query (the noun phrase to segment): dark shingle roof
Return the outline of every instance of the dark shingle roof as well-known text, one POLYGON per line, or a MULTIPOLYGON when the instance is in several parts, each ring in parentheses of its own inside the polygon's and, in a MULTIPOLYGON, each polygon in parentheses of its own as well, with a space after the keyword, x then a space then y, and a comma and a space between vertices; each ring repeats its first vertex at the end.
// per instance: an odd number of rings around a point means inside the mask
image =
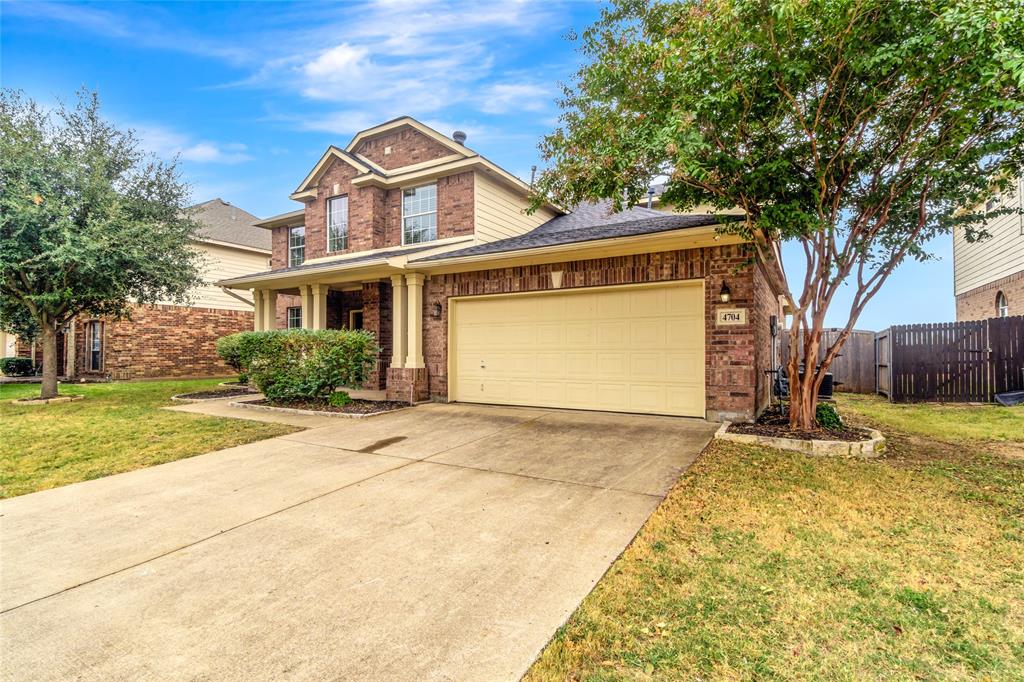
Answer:
POLYGON ((742 216, 718 216, 711 214, 672 214, 639 207, 629 208, 617 213, 612 213, 610 200, 596 203, 578 205, 571 213, 557 217, 522 235, 462 249, 429 256, 413 261, 424 262, 466 256, 480 255, 613 238, 632 236, 720 224, 724 220, 742 219, 742 216))
POLYGON ((269 231, 255 226, 254 223, 259 222, 259 217, 217 198, 193 206, 194 216, 201 225, 198 235, 199 239, 205 239, 271 251, 271 235, 269 231))

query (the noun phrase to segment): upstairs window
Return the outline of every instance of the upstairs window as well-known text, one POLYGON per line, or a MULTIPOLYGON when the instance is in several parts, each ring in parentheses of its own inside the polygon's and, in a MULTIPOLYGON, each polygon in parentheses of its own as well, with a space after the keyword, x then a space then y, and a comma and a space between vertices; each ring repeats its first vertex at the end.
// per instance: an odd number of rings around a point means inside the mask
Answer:
POLYGON ((328 251, 340 251, 348 248, 348 196, 342 196, 327 199, 328 245, 328 251))
POLYGON ((289 228, 288 239, 288 266, 292 267, 300 265, 304 262, 305 256, 305 230, 304 226, 295 227, 289 228))
POLYGON ((996 316, 1001 318, 1009 316, 1009 309, 1007 300, 1003 292, 999 291, 996 298, 996 316))
POLYGON ((437 196, 436 183, 415 188, 404 189, 402 193, 403 227, 403 244, 412 244, 432 241, 437 238, 437 196))

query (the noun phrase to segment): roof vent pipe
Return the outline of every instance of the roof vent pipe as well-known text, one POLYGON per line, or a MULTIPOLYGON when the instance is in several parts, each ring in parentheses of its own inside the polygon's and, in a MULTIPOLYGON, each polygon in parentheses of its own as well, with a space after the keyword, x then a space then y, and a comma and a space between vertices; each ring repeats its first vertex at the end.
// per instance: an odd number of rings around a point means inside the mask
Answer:
POLYGON ((455 142, 461 145, 464 145, 467 138, 467 134, 461 130, 457 130, 453 132, 452 138, 455 142))

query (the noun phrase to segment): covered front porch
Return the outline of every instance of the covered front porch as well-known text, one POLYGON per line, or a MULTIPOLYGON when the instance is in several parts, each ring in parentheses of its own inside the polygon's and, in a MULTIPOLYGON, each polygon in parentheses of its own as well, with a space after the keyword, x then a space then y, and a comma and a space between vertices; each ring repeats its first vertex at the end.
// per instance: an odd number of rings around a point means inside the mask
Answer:
POLYGON ((381 351, 377 366, 365 384, 365 389, 387 390, 388 399, 419 400, 426 396, 426 372, 423 355, 424 273, 404 272, 347 281, 282 282, 274 287, 261 287, 252 289, 254 304, 254 329, 258 331, 286 328, 325 329, 364 329, 374 334, 381 351))

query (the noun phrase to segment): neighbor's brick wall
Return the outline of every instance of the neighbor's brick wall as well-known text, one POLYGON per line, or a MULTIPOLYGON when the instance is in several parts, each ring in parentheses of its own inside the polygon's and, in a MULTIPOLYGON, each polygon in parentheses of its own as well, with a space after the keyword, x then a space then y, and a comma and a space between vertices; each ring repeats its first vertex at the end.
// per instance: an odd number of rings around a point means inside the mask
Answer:
POLYGON ((405 128, 363 142, 355 149, 355 153, 363 155, 381 167, 388 170, 432 160, 451 155, 453 151, 433 139, 411 128, 405 128), (391 147, 391 154, 385 154, 385 147, 391 147))
POLYGON ((957 321, 978 320, 996 317, 996 297, 998 292, 1002 291, 1007 300, 1010 316, 1024 315, 1024 270, 956 296, 956 309, 957 321))
POLYGON ((136 305, 129 320, 106 320, 103 331, 104 367, 99 373, 88 371, 85 325, 90 319, 83 317, 76 320, 76 367, 80 375, 108 375, 115 379, 125 379, 230 375, 232 371, 217 357, 215 341, 222 336, 253 329, 253 312, 245 311, 160 305, 152 307, 136 305))
POLYGON ((456 296, 551 290, 551 271, 563 271, 562 289, 581 287, 697 279, 705 279, 706 349, 706 409, 711 418, 750 418, 755 416, 766 390, 758 382, 758 376, 768 364, 767 333, 755 333, 755 326, 766 325, 764 293, 755 294, 754 268, 746 267, 748 256, 742 246, 723 246, 710 248, 665 252, 433 276, 428 280, 423 301, 424 351, 430 397, 447 400, 447 349, 448 297, 456 296), (748 324, 743 326, 715 327, 715 309, 722 306, 748 308, 748 324), (721 304, 717 297, 722 278, 727 278, 732 295, 730 304, 721 304), (442 305, 442 317, 434 318, 428 313, 435 302, 442 305))

